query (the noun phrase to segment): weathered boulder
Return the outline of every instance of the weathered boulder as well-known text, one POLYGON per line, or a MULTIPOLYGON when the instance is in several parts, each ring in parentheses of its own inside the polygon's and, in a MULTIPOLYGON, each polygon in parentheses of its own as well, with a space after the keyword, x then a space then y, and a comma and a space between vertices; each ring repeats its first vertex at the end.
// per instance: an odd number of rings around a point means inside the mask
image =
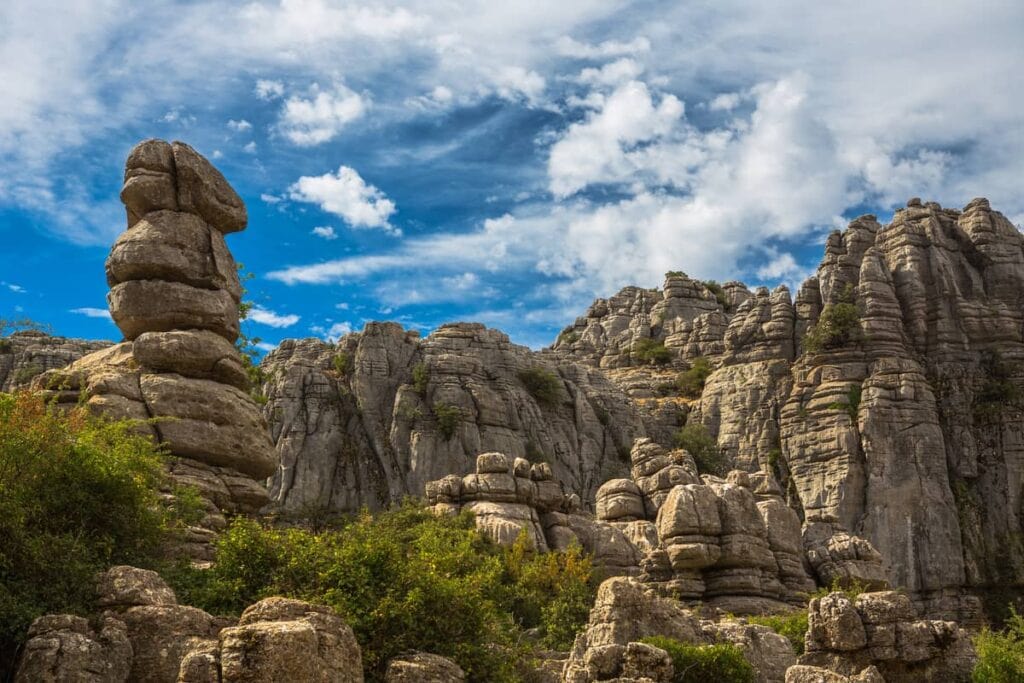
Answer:
POLYGON ((418 652, 394 658, 389 662, 385 675, 385 683, 464 683, 466 676, 465 672, 454 662, 444 657, 427 653, 418 652))
POLYGON ((178 604, 174 592, 156 572, 124 565, 113 567, 99 575, 97 591, 98 596, 97 605, 104 608, 123 608, 146 605, 171 605, 178 604))
POLYGON ((132 647, 127 636, 125 624, 114 617, 103 617, 95 628, 85 618, 64 614, 40 616, 32 624, 14 678, 15 683, 61 683, 68 681, 87 683, 124 683, 129 680, 132 658, 132 647))

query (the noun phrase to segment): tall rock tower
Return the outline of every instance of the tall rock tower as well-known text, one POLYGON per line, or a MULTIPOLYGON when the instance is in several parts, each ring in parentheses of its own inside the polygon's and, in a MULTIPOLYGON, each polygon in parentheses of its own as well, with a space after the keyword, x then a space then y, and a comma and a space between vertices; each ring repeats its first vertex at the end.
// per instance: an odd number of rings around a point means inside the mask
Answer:
POLYGON ((175 482, 196 487, 208 504, 205 519, 190 531, 188 551, 196 559, 209 559, 216 532, 225 526, 225 515, 258 510, 268 499, 264 481, 276 470, 277 458, 258 405, 247 392, 248 380, 241 357, 234 344, 239 335, 240 284, 234 259, 226 246, 224 234, 245 230, 248 216, 243 202, 221 174, 203 157, 185 143, 150 140, 139 143, 128 155, 121 198, 127 208, 127 230, 118 237, 106 261, 109 312, 126 338, 122 343, 81 358, 69 367, 48 373, 39 379, 38 386, 60 386, 59 402, 78 401, 84 391, 87 405, 101 413, 140 420, 140 427, 166 446, 171 455, 170 470, 175 482))

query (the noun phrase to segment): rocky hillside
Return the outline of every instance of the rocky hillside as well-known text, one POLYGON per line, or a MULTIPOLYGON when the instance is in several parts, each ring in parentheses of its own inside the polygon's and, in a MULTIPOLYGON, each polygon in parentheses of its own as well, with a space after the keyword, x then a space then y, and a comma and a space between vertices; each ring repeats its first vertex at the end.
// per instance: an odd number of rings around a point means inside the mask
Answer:
POLYGON ((619 368, 608 375, 633 394, 656 391, 656 382, 636 382, 638 374, 652 372, 641 354, 655 344, 667 349, 662 368, 678 369, 703 356, 715 367, 689 417, 705 425, 735 466, 749 471, 774 470, 790 490, 790 501, 807 520, 835 520, 872 541, 886 559, 891 582, 908 590, 930 613, 967 616, 979 606, 969 595, 1003 601, 1005 590, 1024 583, 1024 537, 1021 532, 1022 425, 1024 242, 1019 230, 981 198, 959 211, 914 199, 885 226, 869 215, 830 235, 818 273, 801 287, 794 303, 786 287, 749 293, 732 284, 721 289, 717 303, 710 289, 679 274, 669 274, 663 292, 627 288, 611 299, 601 300, 562 333, 553 348, 558 355, 597 367, 619 368))
POLYGON ((550 464, 556 478, 587 501, 593 501, 595 492, 604 481, 627 472, 632 441, 646 432, 635 406, 600 371, 549 353, 536 353, 510 342, 506 334, 475 324, 444 325, 425 340, 393 323, 371 323, 360 333, 349 335, 335 345, 313 339, 285 341, 264 359, 266 414, 282 465, 271 483, 271 498, 287 511, 378 509, 407 495, 423 495, 426 483, 452 473, 471 473, 479 453, 493 451, 550 464))
POLYGON ((25 330, 0 339, 0 392, 10 392, 20 387, 28 386, 35 377, 48 370, 61 368, 87 354, 111 346, 110 342, 98 341, 91 341, 53 336, 41 331, 25 330))

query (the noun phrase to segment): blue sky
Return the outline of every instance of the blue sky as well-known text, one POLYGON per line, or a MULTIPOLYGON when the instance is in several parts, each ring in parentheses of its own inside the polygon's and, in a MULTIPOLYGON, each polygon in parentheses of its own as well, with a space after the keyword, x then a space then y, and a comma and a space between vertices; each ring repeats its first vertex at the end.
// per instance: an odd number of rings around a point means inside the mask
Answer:
POLYGON ((1018 2, 596 2, 338 2, 327 0, 228 2, 93 0, 7 0, 0 13, 0 317, 30 316, 65 335, 117 339, 118 332, 105 316, 103 259, 125 220, 117 198, 124 157, 134 142, 150 136, 188 141, 217 164, 249 205, 250 228, 228 238, 234 255, 253 275, 249 291, 258 308, 248 332, 272 343, 297 335, 332 338, 372 320, 393 320, 426 331, 447 320, 477 320, 507 331, 516 342, 543 347, 596 296, 608 296, 627 284, 657 286, 666 270, 754 284, 798 283, 815 268, 826 233, 858 214, 872 211, 885 219, 911 195, 957 207, 982 194, 1016 223, 1024 222, 1024 90, 1022 84, 1024 5, 1018 2))

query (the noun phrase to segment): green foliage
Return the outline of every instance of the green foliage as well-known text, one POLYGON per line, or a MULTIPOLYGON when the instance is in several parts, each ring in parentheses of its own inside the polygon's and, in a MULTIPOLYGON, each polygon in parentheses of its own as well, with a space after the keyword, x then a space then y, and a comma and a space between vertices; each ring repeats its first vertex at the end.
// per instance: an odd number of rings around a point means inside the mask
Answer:
POLYGON ((702 284, 713 293, 717 301, 724 309, 728 310, 730 307, 730 303, 724 290, 718 282, 714 280, 705 280, 702 284))
POLYGON ((0 337, 7 336, 18 331, 33 331, 51 333, 51 329, 49 325, 37 322, 26 317, 21 318, 0 318, 0 337))
POLYGON ((746 617, 749 623, 766 626, 789 640, 798 656, 803 654, 805 645, 804 639, 808 626, 808 610, 799 610, 789 614, 777 615, 758 615, 746 617))
POLYGON ((983 381, 975 396, 973 407, 974 418, 978 421, 986 421, 997 419, 1007 409, 1021 409, 1024 405, 1024 397, 1017 385, 1013 380, 1014 368, 1003 360, 999 353, 991 350, 983 355, 980 365, 983 381))
MULTIPOLYGON (((259 345, 263 339, 255 336, 248 336, 242 324, 247 318, 254 305, 252 301, 242 299, 238 305, 238 310, 240 325, 239 337, 235 342, 236 349, 241 353, 243 367, 249 379, 250 393, 254 399, 261 405, 266 405, 267 398, 262 392, 262 386, 267 379, 260 366, 260 352, 259 345)), ((244 285, 256 276, 252 273, 246 272, 242 263, 237 263, 237 268, 243 296, 248 292, 244 285)))
POLYGON ((539 366, 535 366, 520 371, 517 376, 531 396, 540 404, 549 407, 556 406, 563 397, 562 382, 556 374, 539 366))
POLYGON ((236 614, 253 601, 271 595, 283 595, 330 605, 353 629, 361 647, 368 681, 380 681, 388 659, 410 650, 428 651, 455 659, 475 681, 514 681, 516 660, 527 654, 521 644, 524 630, 538 628, 545 646, 567 648, 586 619, 597 588, 589 560, 575 547, 564 553, 535 554, 524 535, 512 548, 498 547, 479 534, 469 513, 453 517, 435 516, 421 506, 410 503, 374 516, 364 512, 332 530, 317 533, 300 529, 269 529, 247 519, 236 519, 219 541, 214 566, 207 571, 185 570, 173 578, 181 600, 221 614, 236 614))
POLYGON ((729 465, 727 457, 718 447, 716 441, 702 424, 696 423, 686 425, 675 434, 675 441, 677 446, 686 450, 693 456, 699 472, 720 476, 727 474, 729 465))
POLYGON ((26 384, 36 377, 44 372, 44 368, 37 363, 30 363, 20 368, 14 373, 13 382, 18 385, 26 384))
POLYGON ((652 365, 663 365, 671 362, 671 352, 667 349, 663 343, 650 338, 638 339, 633 345, 632 352, 632 357, 636 360, 641 363, 652 365))
POLYGON ((427 386, 429 379, 429 370, 424 362, 418 362, 413 368, 412 372, 413 386, 415 391, 421 395, 425 395, 427 386))
POLYGON ((852 422, 856 422, 858 414, 859 406, 862 396, 862 387, 859 385, 853 385, 848 392, 846 402, 834 402, 829 404, 828 408, 834 410, 842 410, 847 412, 852 422))
POLYGON ((335 372, 342 377, 347 376, 351 368, 351 361, 349 355, 343 351, 340 351, 332 357, 332 366, 335 372))
POLYGON ((525 447, 525 457, 532 463, 538 463, 549 462, 547 455, 532 441, 528 441, 525 447))
POLYGON ((686 277, 686 274, 682 271, 675 270, 677 271, 669 271, 665 273, 665 278, 680 277, 686 277))
POLYGON ((860 312, 854 300, 853 288, 848 284, 839 297, 839 301, 825 306, 817 323, 808 331, 803 340, 804 350, 811 353, 819 353, 826 350, 841 348, 860 340, 861 336, 860 321, 860 312))
POLYGON ((557 343, 569 345, 576 343, 580 337, 578 333, 572 330, 564 330, 558 335, 557 343))
POLYGON ((737 646, 730 644, 721 644, 700 646, 684 643, 662 636, 652 636, 640 640, 666 651, 672 659, 674 671, 673 683, 705 683, 709 682, 732 683, 753 683, 756 679, 755 671, 737 646))
MULTIPOLYGON (((62 413, 39 397, 23 391, 14 395, 0 394, 0 658, 0 679, 33 618, 52 612, 87 613, 93 602, 93 575, 117 563, 151 567, 158 561, 162 542, 175 525, 175 512, 161 506, 158 488, 163 482, 162 456, 149 439, 136 434, 130 421, 112 421, 91 415, 84 406, 62 413)), ((194 516, 194 499, 184 494, 176 504, 182 517, 194 516)))
POLYGON ((1013 683, 1024 680, 1024 618, 1011 608, 1011 614, 1003 631, 982 630, 973 640, 979 658, 972 673, 972 680, 976 683, 1013 683))
POLYGON ((699 398, 704 388, 707 379, 712 373, 714 369, 709 361, 703 357, 696 357, 690 364, 690 368, 678 375, 676 384, 680 393, 683 397, 694 399, 699 398))
POLYGON ((446 440, 450 440, 454 435, 459 423, 462 419, 462 412, 458 407, 442 402, 434 403, 433 412, 437 421, 439 430, 446 440))

